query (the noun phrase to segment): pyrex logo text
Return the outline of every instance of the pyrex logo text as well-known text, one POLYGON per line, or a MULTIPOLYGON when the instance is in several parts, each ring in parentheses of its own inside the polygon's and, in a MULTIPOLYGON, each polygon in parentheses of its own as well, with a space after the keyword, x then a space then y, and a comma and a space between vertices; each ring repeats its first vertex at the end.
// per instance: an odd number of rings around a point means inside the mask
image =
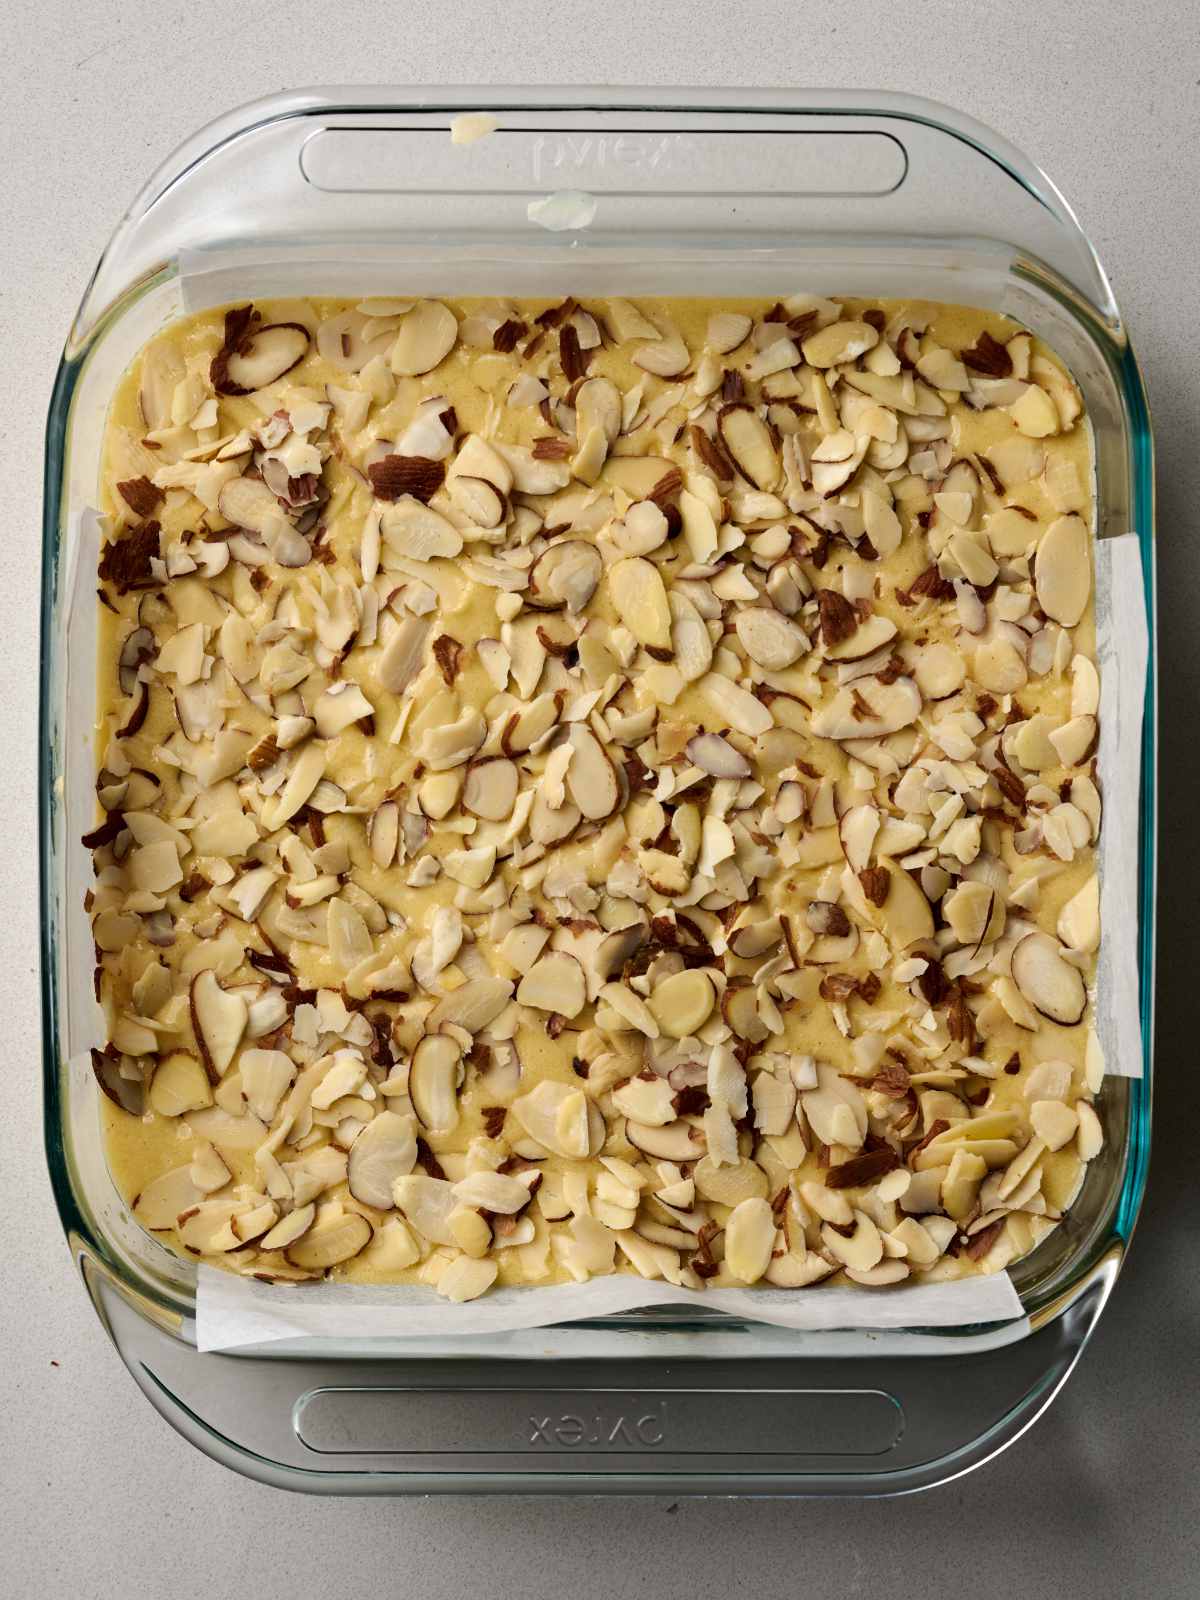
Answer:
POLYGON ((664 1443, 666 1428, 666 1407, 665 1403, 639 1415, 618 1414, 614 1416, 568 1412, 528 1418, 527 1445, 560 1448, 658 1447, 664 1443))
POLYGON ((678 169, 680 157, 688 151, 690 142, 676 135, 647 136, 630 133, 607 135, 565 133, 560 135, 541 135, 535 140, 533 148, 533 177, 539 183, 554 180, 556 187, 569 187, 564 179, 578 180, 587 176, 639 171, 658 174, 678 169))

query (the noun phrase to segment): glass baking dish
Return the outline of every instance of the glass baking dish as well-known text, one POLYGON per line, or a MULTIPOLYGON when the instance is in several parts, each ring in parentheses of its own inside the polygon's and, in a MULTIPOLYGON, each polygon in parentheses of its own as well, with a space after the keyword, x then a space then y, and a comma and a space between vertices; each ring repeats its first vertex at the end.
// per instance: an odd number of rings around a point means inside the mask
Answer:
POLYGON ((1108 1298, 1127 1246, 1144 1188, 1149 1138, 1155 860, 1152 445, 1142 381, 1116 303, 1092 247, 1056 188, 1017 149, 963 115, 915 97, 807 91, 411 90, 357 88, 303 91, 258 102, 211 124, 160 167, 119 223, 70 330, 47 426, 42 609, 41 863, 45 1124, 49 1166, 63 1224, 96 1309, 142 1390, 179 1430, 214 1457, 264 1482, 319 1492, 533 1491, 866 1494, 924 1488, 975 1467, 1022 1433, 1066 1380, 1108 1298), (271 294, 777 294, 798 289, 952 300, 1004 311, 1038 333, 1064 358, 1081 386, 1094 433, 1099 537, 1137 531, 1152 642, 1141 769, 1139 925, 1142 1077, 1109 1076, 1099 1100, 1109 1139, 1067 1221, 1012 1272, 1026 1315, 1005 1325, 804 1334, 727 1318, 650 1312, 484 1341, 291 1341, 236 1356, 197 1353, 194 1272, 130 1219, 107 1174, 87 1046, 97 1042, 90 935, 82 904, 91 866, 79 838, 92 824, 95 500, 106 407, 120 375, 142 344, 175 316, 216 303, 271 294), (580 190, 597 202, 587 228, 551 233, 527 220, 528 201, 555 190, 580 190), (463 149, 449 139, 450 120, 466 109, 493 112, 499 131, 463 149))

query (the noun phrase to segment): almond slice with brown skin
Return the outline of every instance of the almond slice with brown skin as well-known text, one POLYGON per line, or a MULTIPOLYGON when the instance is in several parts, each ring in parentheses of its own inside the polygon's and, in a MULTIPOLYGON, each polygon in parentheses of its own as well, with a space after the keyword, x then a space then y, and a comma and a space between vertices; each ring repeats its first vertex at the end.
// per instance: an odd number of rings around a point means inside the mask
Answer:
POLYGON ((261 1249, 268 1250, 284 1249, 299 1239, 311 1227, 316 1215, 316 1203, 312 1201, 286 1214, 258 1241, 261 1249))
POLYGON ((869 805, 861 805, 850 808, 841 815, 838 823, 839 835, 847 863, 855 874, 860 873, 869 866, 872 851, 880 826, 880 814, 876 807, 869 805))
POLYGON ((983 943, 991 927, 997 899, 996 892, 987 883, 963 880, 955 889, 943 896, 941 903, 942 915, 957 940, 965 947, 976 949, 983 943))
POLYGON ((1080 971, 1065 959, 1059 941, 1045 932, 1033 932, 1021 939, 1013 949, 1011 960, 1012 977, 1021 994, 1043 1015, 1064 1026, 1072 1026, 1081 1022, 1086 1006, 1086 989, 1080 971))
POLYGON ((223 990, 212 969, 205 969, 193 979, 190 994, 191 1020, 201 1059, 212 1083, 218 1083, 231 1064, 244 1031, 247 1019, 247 1003, 241 995, 223 990))
POLYGON ((813 714, 811 725, 813 733, 821 737, 836 740, 875 739, 886 736, 912 724, 920 714, 922 703, 920 690, 911 678, 898 677, 889 685, 869 676, 839 690, 830 703, 813 714))
POLYGON ((748 403, 741 402, 723 406, 717 415, 717 429, 729 455, 745 478, 759 489, 769 493, 778 485, 782 470, 781 461, 766 423, 748 403))
POLYGON ((753 769, 746 757, 718 734, 707 733, 698 735, 687 742, 686 751, 689 760, 707 774, 719 778, 744 778, 750 776, 753 769))
POLYGON ((879 864, 888 874, 887 894, 881 906, 871 906, 872 919, 880 927, 894 950, 903 951, 918 941, 932 939, 934 932, 933 915, 930 903, 920 886, 909 873, 895 863, 882 858, 879 864))
POLYGON ((463 787, 462 801, 465 809, 484 820, 501 821, 511 816, 519 787, 520 775, 515 763, 502 756, 474 762, 468 767, 463 787))
POLYGON ((582 816, 591 820, 600 820, 611 815, 618 805, 621 792, 613 762, 596 736, 586 724, 575 723, 570 728, 569 739, 574 753, 566 774, 566 787, 571 800, 582 816))
POLYGON ((641 500, 633 503, 622 518, 613 523, 610 534, 613 543, 623 555, 634 556, 646 555, 661 547, 668 538, 669 526, 666 516, 652 500, 641 500))
POLYGON ((662 378, 678 376, 686 370, 690 361, 690 351, 680 335, 672 330, 670 337, 639 347, 630 358, 635 366, 662 378))
POLYGON ((310 1271, 322 1271, 351 1259, 369 1245, 373 1230, 367 1219, 356 1212, 328 1206, 320 1212, 312 1226, 284 1251, 291 1265, 310 1271))
POLYGON ((556 610, 565 608, 575 616, 585 609, 599 584, 603 569, 602 557, 594 546, 577 539, 563 539, 549 545, 538 558, 532 569, 526 598, 530 605, 542 610, 556 610))
POLYGON ((458 1090, 462 1074, 462 1051, 454 1040, 447 1034, 428 1034, 418 1042, 412 1058, 409 1076, 409 1093, 413 1108, 422 1125, 431 1133, 442 1134, 452 1132, 459 1122, 458 1090))
POLYGON ((483 1031, 503 1010, 512 996, 513 984, 508 980, 489 976, 471 979, 439 1001, 426 1021, 430 1029, 453 1024, 473 1034, 483 1031))
POLYGON ((507 510, 507 499, 497 487, 486 479, 457 473, 448 480, 446 487, 448 495, 458 510, 476 526, 485 529, 496 529, 504 521, 507 510))
POLYGON ((718 672, 709 672, 699 683, 699 688, 723 720, 731 727, 749 737, 756 738, 765 733, 773 726, 773 715, 754 695, 718 672))
POLYGON ((883 1256, 883 1241, 876 1223, 864 1211, 854 1211, 854 1231, 847 1236, 827 1223, 822 1225, 821 1237, 824 1248, 845 1266, 861 1274, 869 1271, 879 1264, 883 1256))
POLYGON ((625 1130, 629 1142, 636 1148, 656 1159, 679 1163, 696 1161, 707 1150, 703 1130, 682 1119, 660 1126, 627 1120, 625 1130))
POLYGON ((265 540, 269 540, 290 528, 290 524, 276 497, 262 480, 256 478, 236 477, 225 483, 218 494, 218 509, 222 517, 236 526, 257 534, 265 540))
POLYGON ((706 334, 706 344, 718 354, 727 354, 743 343, 751 331, 752 319, 743 313, 715 313, 709 318, 706 334))
POLYGON ((435 300, 421 300, 403 319, 392 350, 391 369, 398 376, 420 376, 432 370, 452 351, 458 336, 458 325, 454 314, 442 302, 435 300))
POLYGON ((143 1188, 134 1201, 133 1214, 143 1227, 153 1230, 173 1229, 179 1216, 199 1205, 204 1200, 204 1194, 192 1181, 190 1165, 184 1165, 168 1171, 153 1180, 143 1188))
POLYGON ((852 362, 879 343, 879 332, 868 323, 850 320, 846 321, 838 320, 818 330, 803 341, 802 349, 805 360, 810 366, 824 369, 852 362))
POLYGON ((643 558, 635 557, 617 561, 607 573, 610 594, 617 614, 636 639, 647 649, 669 655, 671 651, 671 614, 662 577, 657 567, 643 558))
POLYGON ((518 1003, 573 1019, 582 1010, 586 1000, 586 985, 582 966, 575 957, 565 952, 552 951, 538 960, 523 977, 515 993, 518 1003))
POLYGON ((530 836, 535 844, 550 847, 562 842, 571 836, 582 822, 582 814, 576 806, 568 802, 557 808, 552 808, 541 787, 535 790, 533 804, 530 815, 530 836))
POLYGON ((393 1187, 395 1179, 411 1173, 417 1158, 415 1123, 412 1117, 385 1110, 377 1114, 358 1135, 350 1149, 346 1178, 351 1194, 358 1200, 379 1210, 389 1210, 394 1206, 393 1187))
POLYGON ((850 636, 825 650, 825 655, 828 660, 844 662, 863 660, 882 649, 896 637, 897 631, 895 623, 885 616, 875 613, 862 622, 850 636))
POLYGON ((213 384, 218 393, 236 396, 253 393, 276 381, 297 366, 307 353, 309 342, 308 330, 299 323, 281 323, 260 327, 241 348, 214 362, 213 384))

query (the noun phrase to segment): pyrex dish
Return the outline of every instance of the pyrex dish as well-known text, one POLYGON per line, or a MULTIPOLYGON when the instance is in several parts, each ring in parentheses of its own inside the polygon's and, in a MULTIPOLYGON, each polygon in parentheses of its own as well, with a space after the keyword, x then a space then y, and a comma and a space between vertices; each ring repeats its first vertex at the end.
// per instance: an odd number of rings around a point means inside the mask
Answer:
POLYGON ((102 257, 67 344, 48 424, 44 558, 41 805, 47 1155, 63 1221, 94 1303, 136 1380, 163 1415, 210 1454, 266 1482, 324 1492, 467 1490, 874 1493, 925 1487, 978 1465, 1024 1431, 1066 1379, 1110 1293, 1141 1201, 1148 1150, 1154 884, 1153 669, 1141 753, 1139 899, 1142 1078, 1108 1077, 1098 1101, 1108 1136, 1068 1220, 1011 1271, 1026 1314, 1013 1323, 884 1332, 797 1333, 722 1317, 645 1313, 482 1341, 294 1340, 235 1357, 195 1351, 195 1270, 144 1234, 124 1210, 106 1170, 87 1051, 94 1038, 82 834, 90 827, 95 625, 88 508, 95 500, 106 406, 121 373, 145 341, 179 313, 228 300, 283 293, 772 294, 793 288, 940 299, 994 308, 1023 321, 1066 360, 1082 390, 1095 441, 1098 537, 1136 530, 1153 633, 1151 440, 1140 376, 1102 268, 1062 198, 1025 157, 968 119, 922 100, 781 92, 723 94, 708 106, 694 93, 352 90, 280 96, 226 117, 184 146, 149 182, 102 257), (587 230, 551 233, 528 223, 528 200, 561 188, 587 190, 599 203, 587 230), (449 120, 465 108, 492 110, 503 128, 468 150, 450 144, 449 120))

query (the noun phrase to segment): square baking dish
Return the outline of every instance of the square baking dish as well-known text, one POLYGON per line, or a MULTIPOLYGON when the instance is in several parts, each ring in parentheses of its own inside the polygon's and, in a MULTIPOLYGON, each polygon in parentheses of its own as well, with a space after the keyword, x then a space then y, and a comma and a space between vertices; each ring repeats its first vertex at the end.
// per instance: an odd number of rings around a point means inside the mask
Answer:
POLYGON ((47 428, 43 559, 40 789, 45 1131, 50 1172, 67 1237, 97 1310, 141 1389, 179 1430, 218 1460, 271 1484, 325 1493, 506 1492, 888 1493, 929 1486, 975 1467, 1017 1437, 1048 1404, 1076 1362, 1116 1280, 1144 1189, 1149 1139, 1155 863, 1153 486, 1151 433, 1140 374, 1104 272, 1070 209, 1041 171, 995 134, 950 109, 913 97, 808 91, 406 90, 352 88, 297 92, 248 105, 197 134, 149 179, 102 255, 66 344, 47 428), (107 1173, 88 1047, 98 1041, 85 896, 91 863, 79 840, 91 825, 95 683, 95 506, 107 402, 141 345, 178 315, 231 300, 283 294, 776 295, 798 289, 957 301, 1006 312, 1040 336, 1068 363, 1083 393, 1094 436, 1098 538, 1136 531, 1152 643, 1140 767, 1138 931, 1142 1076, 1108 1076, 1097 1102, 1108 1136, 1066 1221, 1011 1272, 1026 1315, 1014 1322, 951 1328, 799 1333, 724 1317, 651 1311, 486 1341, 293 1340, 234 1357, 196 1351, 195 1269, 144 1233, 128 1214, 107 1173), (557 190, 578 193, 566 209, 588 225, 553 232, 529 222, 528 203, 557 190), (464 110, 492 112, 499 130, 465 149, 451 144, 450 121, 464 110))

